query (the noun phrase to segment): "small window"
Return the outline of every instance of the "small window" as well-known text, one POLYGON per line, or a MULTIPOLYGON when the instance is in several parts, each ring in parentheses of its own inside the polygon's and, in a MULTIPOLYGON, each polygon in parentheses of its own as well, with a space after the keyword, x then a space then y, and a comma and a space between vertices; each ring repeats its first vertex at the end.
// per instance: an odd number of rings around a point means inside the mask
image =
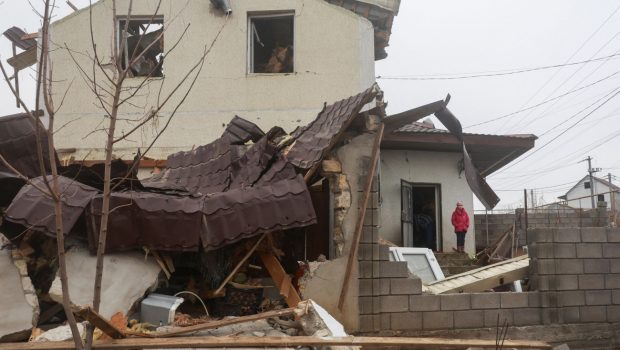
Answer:
POLYGON ((287 14, 249 16, 249 69, 250 73, 294 73, 294 15, 289 13, 287 14))
POLYGON ((123 48, 121 54, 121 65, 124 70, 129 64, 131 72, 134 77, 163 77, 163 51, 164 49, 163 18, 159 17, 154 18, 130 19, 127 28, 127 34, 126 43, 122 45, 123 36, 127 20, 119 20, 119 49, 123 48))
POLYGON ((605 200, 604 196, 603 194, 598 194, 600 195, 597 195, 599 203, 600 202, 604 202, 605 200))
POLYGON ((584 188, 586 189, 590 189, 590 182, 588 181, 586 182, 584 182, 584 188))

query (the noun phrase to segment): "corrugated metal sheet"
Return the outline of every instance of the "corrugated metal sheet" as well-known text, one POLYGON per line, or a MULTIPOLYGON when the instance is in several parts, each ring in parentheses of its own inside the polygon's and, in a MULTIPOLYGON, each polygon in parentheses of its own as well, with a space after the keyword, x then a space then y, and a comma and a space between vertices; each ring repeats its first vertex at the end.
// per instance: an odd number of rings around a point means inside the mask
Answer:
POLYGON ((249 141, 256 142, 262 138, 265 134, 257 125, 249 121, 238 116, 235 116, 230 122, 227 126, 224 133, 229 139, 232 144, 244 144, 249 141))
MULTIPOLYGON (((82 164, 72 164, 68 166, 63 166, 58 169, 60 175, 73 179, 81 183, 97 189, 103 192, 104 167, 104 163, 98 163, 90 166, 86 166, 82 164)), ((133 189, 143 188, 136 176, 136 172, 129 173, 131 166, 127 164, 122 160, 118 159, 112 161, 111 176, 111 184, 116 190, 133 189)))
POLYGON ((28 33, 19 28, 14 26, 8 29, 2 34, 6 37, 18 47, 24 50, 27 50, 31 48, 36 46, 36 39, 29 39, 23 40, 22 37, 28 33))
POLYGON ((322 160, 328 151, 334 146, 342 132, 346 129, 354 118, 358 114, 362 107, 373 100, 379 91, 378 86, 374 85, 372 87, 359 94, 337 102, 324 108, 313 122, 303 128, 298 129, 293 135, 296 139, 294 143, 287 154, 287 159, 295 166, 302 169, 309 169, 322 160))
MULTIPOLYGON (((55 237, 55 233, 56 227, 54 209, 54 200, 48 195, 44 194, 35 187, 45 188, 44 179, 42 176, 31 180, 33 185, 27 184, 21 189, 5 213, 5 220, 42 232, 50 236, 55 237)), ((58 176, 59 193, 61 192, 63 232, 65 235, 69 233, 83 213, 86 206, 97 193, 96 189, 82 184, 66 177, 58 176)), ((48 182, 52 181, 52 176, 47 176, 48 182)))

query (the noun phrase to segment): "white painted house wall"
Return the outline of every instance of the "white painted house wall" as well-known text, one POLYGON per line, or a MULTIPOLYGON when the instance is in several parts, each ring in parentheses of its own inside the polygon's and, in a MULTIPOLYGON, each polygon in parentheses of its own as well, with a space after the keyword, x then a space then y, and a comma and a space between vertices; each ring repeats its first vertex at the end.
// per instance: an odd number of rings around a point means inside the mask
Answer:
MULTIPOLYGON (((566 194, 567 205, 574 208, 587 209, 592 209, 591 194, 590 188, 586 189, 583 184, 590 181, 589 177, 587 176, 581 180, 570 190, 566 194)), ((595 207, 598 202, 598 195, 602 193, 609 209, 611 206, 611 198, 609 192, 610 190, 608 185, 599 181, 595 178, 592 179, 595 207)), ((616 207, 620 209, 620 193, 615 193, 616 207)))
POLYGON ((462 154, 458 153, 419 151, 391 150, 381 149, 380 183, 381 201, 381 210, 380 233, 382 237, 398 245, 402 245, 401 222, 401 179, 411 182, 437 184, 441 186, 440 210, 441 224, 437 226, 441 233, 443 250, 450 251, 452 247, 456 247, 456 237, 451 221, 451 216, 457 201, 462 201, 470 217, 470 227, 466 236, 465 249, 470 254, 475 253, 475 232, 473 216, 473 193, 467 183, 464 174, 459 175, 457 168, 458 161, 462 159, 462 154))
MULTIPOLYGON (((221 135, 227 122, 236 114, 252 121, 267 130, 276 124, 289 131, 314 119, 326 101, 331 102, 357 94, 374 84, 374 29, 368 20, 349 11, 321 0, 231 0, 233 11, 228 19, 207 0, 164 0, 158 13, 164 17, 165 37, 165 50, 169 50, 189 24, 187 34, 164 62, 164 78, 151 78, 147 89, 132 102, 139 106, 150 106, 157 98, 157 92, 162 85, 164 97, 198 60, 205 46, 211 43, 219 30, 223 28, 193 89, 165 132, 148 155, 153 158, 164 158, 171 153, 207 143, 221 135), (272 11, 294 11, 294 74, 248 74, 248 14, 267 13, 272 11)), ((58 49, 51 56, 54 74, 54 97, 59 102, 67 90, 67 98, 56 116, 56 126, 68 124, 57 132, 56 145, 58 149, 76 148, 75 159, 102 159, 105 132, 93 132, 104 121, 102 109, 97 106, 95 97, 66 50, 58 49)), ((87 57, 93 54, 90 37, 89 10, 84 9, 55 22, 51 29, 52 42, 71 48, 76 59, 89 73, 92 69, 92 61, 87 57)), ((109 62, 114 42, 112 0, 101 0, 92 6, 94 35, 102 62, 109 62)), ((130 158, 138 147, 145 148, 163 126, 181 94, 171 100, 156 123, 150 123, 129 139, 116 145, 117 157, 130 158)), ((157 1, 134 0, 132 15, 153 15, 157 1)), ((121 111, 121 118, 139 116, 143 109, 125 105, 121 111)), ((117 0, 118 15, 127 14, 128 0, 117 0)), ((129 123, 121 121, 117 129, 117 136, 133 127, 129 123)), ((132 78, 127 81, 128 86, 140 84, 144 78, 132 78)), ((104 81, 103 74, 98 74, 98 81, 104 81)))

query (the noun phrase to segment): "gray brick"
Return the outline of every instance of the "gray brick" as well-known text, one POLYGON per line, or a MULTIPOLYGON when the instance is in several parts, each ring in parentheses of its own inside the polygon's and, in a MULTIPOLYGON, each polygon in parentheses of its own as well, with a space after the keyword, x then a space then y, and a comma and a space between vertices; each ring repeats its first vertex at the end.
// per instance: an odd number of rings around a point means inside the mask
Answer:
POLYGON ((377 332, 381 330, 381 315, 379 314, 374 314, 373 317, 373 331, 377 332))
POLYGON ((401 278, 409 276, 409 271, 407 267, 407 263, 405 262, 381 261, 377 263, 380 264, 380 276, 386 278, 401 278))
POLYGON ((391 330, 391 313, 383 313, 379 315, 380 317, 380 330, 391 330))
POLYGON ((421 312, 405 312, 403 313, 393 313, 389 314, 391 318, 391 330, 421 330, 423 317, 421 312))
POLYGON ((371 279, 359 279, 359 296, 372 296, 373 294, 373 280, 371 279))
POLYGON ((611 259, 610 262, 610 272, 616 274, 620 273, 620 259, 611 259))
POLYGON ((368 261, 360 261, 359 264, 359 278, 372 278, 373 276, 373 267, 372 262, 368 261))
POLYGON ((582 232, 581 231, 581 236, 582 242, 607 242, 607 237, 606 228, 584 228, 582 232))
POLYGON ((574 242, 576 243, 581 242, 581 229, 579 228, 563 228, 561 229, 560 229, 554 233, 554 242, 574 242))
POLYGON ((602 252, 602 257, 607 258, 620 258, 620 243, 609 243, 604 245, 603 245, 602 249, 603 253, 602 252))
POLYGON ((454 317, 453 312, 449 311, 440 311, 436 312, 423 312, 423 330, 444 329, 452 329, 454 326, 454 317))
POLYGON ((364 221, 363 225, 366 226, 380 226, 380 210, 376 209, 367 209, 364 217, 364 221))
POLYGON ((583 274, 583 261, 580 259, 555 259, 555 269, 557 274, 583 274))
POLYGON ((381 312, 404 312, 409 310, 409 297, 404 295, 400 296, 381 296, 381 312))
POLYGON ((528 292, 528 306, 531 308, 536 308, 540 307, 541 303, 540 297, 541 299, 540 293, 536 292, 528 292))
POLYGON ((473 328, 480 328, 484 327, 484 314, 483 310, 469 310, 465 311, 454 311, 454 326, 456 329, 473 328))
POLYGON ((587 275, 579 275, 579 289, 584 290, 601 289, 605 289, 605 275, 600 275, 591 274, 587 275))
POLYGON ((561 322, 566 323, 579 323, 581 318, 580 308, 579 306, 576 306, 572 307, 563 307, 559 309, 560 311, 561 322))
POLYGON ((373 316, 371 315, 360 315, 359 318, 359 323, 360 331, 363 332, 370 332, 374 330, 373 325, 373 316))
POLYGON ((573 290, 578 289, 578 275, 559 275, 555 276, 552 277, 555 277, 555 285, 557 290, 573 290))
POLYGON ((379 244, 379 260, 384 261, 388 261, 390 257, 391 252, 390 254, 389 246, 385 245, 379 244))
POLYGON ((359 244, 358 256, 358 260, 363 261, 369 261, 373 260, 372 253, 372 248, 373 244, 372 244, 363 243, 359 244))
POLYGON ((610 242, 620 242, 620 228, 608 228, 607 231, 607 241, 610 242))
POLYGON ((557 274, 556 273, 556 267, 555 260, 551 259, 541 259, 535 261, 535 268, 537 273, 541 275, 557 274))
POLYGON ((509 308, 523 308, 528 306, 528 295, 525 293, 516 293, 509 292, 505 293, 501 293, 500 304, 502 309, 509 308))
POLYGON ((620 289, 620 274, 611 274, 605 276, 605 289, 620 289))
POLYGON ((359 297, 358 299, 360 314, 364 315, 373 313, 373 298, 371 297, 359 297))
POLYGON ((409 294, 422 294, 422 281, 418 278, 403 278, 401 279, 391 279, 390 294, 394 295, 409 294))
POLYGON ((616 305, 617 306, 609 306, 606 308, 607 312, 607 321, 612 323, 616 323, 620 322, 620 306, 616 305))
POLYGON ((575 258, 576 256, 576 244, 572 243, 555 243, 554 245, 553 243, 554 251, 554 257, 557 258, 575 258))
POLYGON ((557 231, 557 229, 547 228, 534 228, 536 229, 528 230, 528 239, 532 239, 532 242, 553 242, 554 235, 557 231))
POLYGON ((602 257, 602 245, 599 243, 584 243, 577 245, 577 257, 580 258, 598 258, 602 257))
POLYGON ((559 306, 559 301, 558 292, 539 292, 540 296, 540 307, 546 308, 551 307, 555 307, 559 306))
POLYGON ((388 295, 390 294, 390 279, 386 278, 374 278, 376 279, 372 279, 373 283, 373 295, 375 296, 388 295))
POLYGON ((440 310, 440 297, 437 295, 426 295, 415 295, 409 296, 409 307, 411 311, 436 311, 440 310))
POLYGON ((540 309, 532 308, 524 308, 522 309, 515 309, 513 314, 514 320, 514 325, 518 326, 535 325, 541 324, 541 318, 540 309))
POLYGON ((536 243, 532 245, 531 244, 531 249, 530 251, 532 255, 530 256, 543 259, 545 258, 550 259, 555 257, 554 248, 554 244, 552 243, 536 243))
POLYGON ((465 310, 471 308, 470 296, 467 292, 463 294, 448 294, 440 296, 441 302, 441 310, 465 310))
MULTIPOLYGON (((556 275, 535 275, 530 278, 531 289, 541 291, 556 290, 557 289, 556 284, 556 275)), ((530 269, 530 273, 532 272, 530 269)))
MULTIPOLYGON (((560 318, 561 308, 545 308, 541 309, 541 322, 544 324, 556 324, 561 322, 560 318)), ((579 320, 578 318, 577 321, 579 320)))
POLYGON ((585 294, 586 305, 608 305, 612 303, 612 294, 610 290, 604 290, 600 291, 586 291, 585 294))
POLYGON ((383 297, 381 296, 374 296, 372 297, 373 307, 373 314, 378 314, 382 312, 382 305, 383 297))
POLYGON ((471 293, 471 305, 472 309, 495 309, 500 307, 500 293, 471 293))
POLYGON ((615 304, 620 304, 620 289, 618 290, 613 290, 612 293, 612 303, 615 304))
MULTIPOLYGON (((610 273, 610 260, 606 259, 584 259, 583 263, 584 265, 584 273, 589 274, 593 273, 595 274, 610 273)), ((618 268, 620 273, 620 259, 619 261, 618 268)))
POLYGON ((584 291, 563 291, 558 293, 558 306, 580 306, 585 305, 585 296, 584 291))
POLYGON ((607 312, 605 306, 582 306, 580 309, 580 318, 581 322, 607 322, 607 312))
POLYGON ((362 234, 361 243, 375 243, 378 241, 379 233, 378 228, 374 226, 364 226, 362 230, 362 234))
POLYGON ((499 309, 494 310, 484 310, 484 327, 498 327, 498 314, 499 316, 499 326, 501 327, 506 320, 509 325, 515 324, 514 323, 513 309, 499 309))

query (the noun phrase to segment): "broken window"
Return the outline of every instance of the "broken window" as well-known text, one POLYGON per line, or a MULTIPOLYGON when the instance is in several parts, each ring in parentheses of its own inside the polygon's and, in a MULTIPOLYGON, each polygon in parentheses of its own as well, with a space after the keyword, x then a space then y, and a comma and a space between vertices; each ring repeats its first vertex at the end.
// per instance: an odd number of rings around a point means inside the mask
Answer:
POLYGON ((249 73, 292 73, 294 70, 294 53, 293 49, 294 41, 294 16, 291 12, 286 14, 259 15, 249 16, 249 73))
POLYGON ((164 48, 163 21, 163 17, 156 17, 154 18, 128 19, 127 34, 126 39, 124 33, 127 22, 127 19, 119 20, 119 50, 121 57, 121 67, 125 69, 129 66, 133 77, 163 77, 163 52, 164 48), (123 38, 127 41, 123 43, 123 38))

